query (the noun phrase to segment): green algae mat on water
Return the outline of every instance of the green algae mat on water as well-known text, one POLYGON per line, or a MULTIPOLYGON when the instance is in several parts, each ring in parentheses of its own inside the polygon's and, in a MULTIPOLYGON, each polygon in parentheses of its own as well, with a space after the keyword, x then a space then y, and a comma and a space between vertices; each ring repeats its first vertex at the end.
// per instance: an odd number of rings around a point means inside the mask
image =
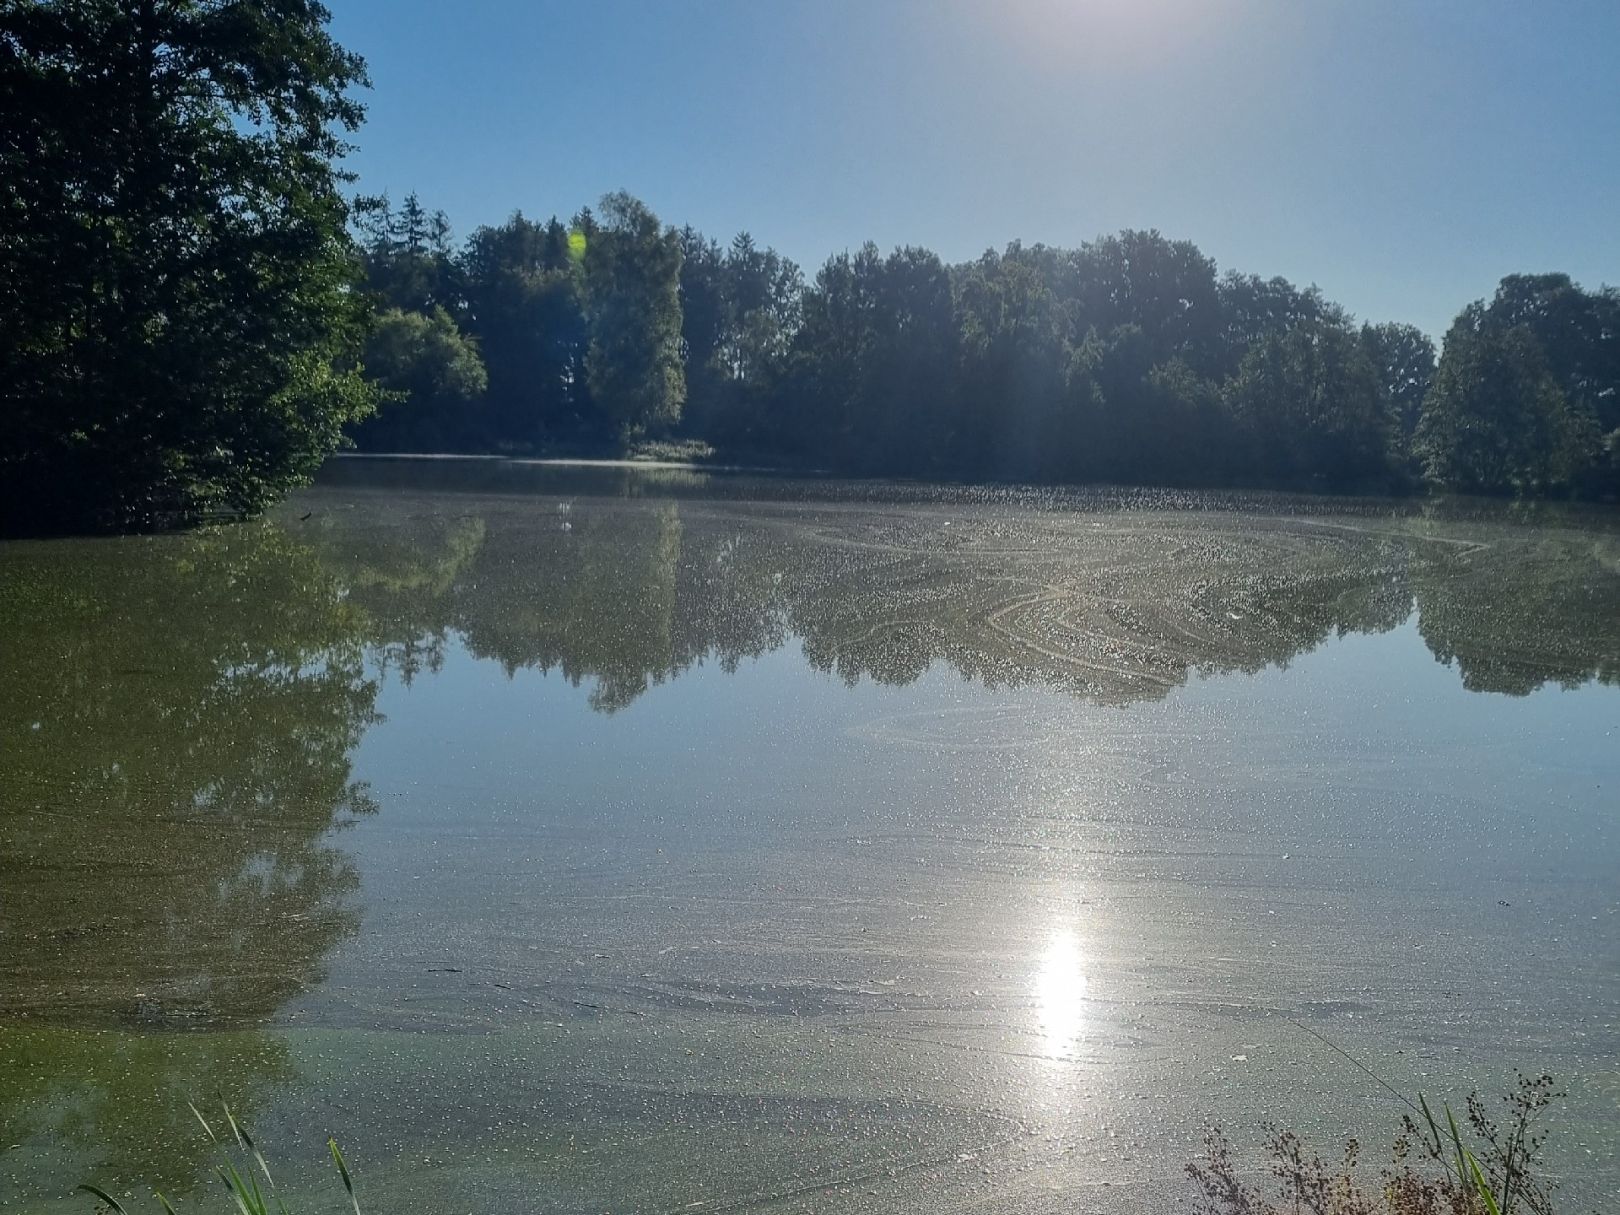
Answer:
POLYGON ((1620 1190, 1620 839, 1620 519, 1612 512, 1467 503, 942 489, 468 461, 351 461, 259 522, 177 536, 0 543, 0 1210, 85 1211, 80 1182, 192 1204, 216 1159, 187 1103, 230 1106, 253 1130, 287 1196, 336 1210, 327 1137, 338 1137, 374 1211, 1067 1210, 1174 1209, 1204 1124, 1284 1120, 1325 1146, 1353 1133, 1374 1144, 1399 1122, 1393 1099, 1322 1040, 1355 1054, 1403 1091, 1502 1090, 1515 1068, 1556 1073, 1572 1093, 1552 1147, 1572 1210, 1606 1207, 1620 1190))

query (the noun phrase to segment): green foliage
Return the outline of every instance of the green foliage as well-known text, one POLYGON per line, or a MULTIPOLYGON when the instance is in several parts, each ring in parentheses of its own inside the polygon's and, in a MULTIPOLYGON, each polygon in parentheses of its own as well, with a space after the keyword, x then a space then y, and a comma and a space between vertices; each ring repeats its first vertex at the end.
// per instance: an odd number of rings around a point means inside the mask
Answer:
MULTIPOLYGON (((464 449, 529 450, 547 443, 626 441, 647 433, 665 434, 679 419, 685 395, 681 264, 684 243, 640 202, 622 193, 601 200, 602 219, 585 209, 566 225, 554 217, 542 224, 516 212, 504 224, 477 229, 458 253, 451 250, 443 214, 426 212, 412 194, 399 212, 374 203, 361 226, 370 288, 387 312, 368 356, 368 369, 401 398, 374 424, 354 431, 361 446, 419 450, 464 449), (424 360, 408 356, 417 345, 430 333, 424 360), (475 417, 465 405, 480 394, 484 400, 475 417), (486 383, 476 388, 475 361, 481 361, 486 383)), ((708 328, 707 348, 715 353, 723 336, 718 314, 708 328)), ((694 287, 691 326, 701 323, 702 307, 694 287)))
POLYGON ((747 444, 758 441, 761 417, 769 403, 772 375, 789 349, 799 324, 803 284, 798 266, 770 249, 760 249, 746 232, 738 235, 727 250, 688 227, 679 232, 682 255, 680 278, 683 348, 688 396, 684 422, 692 432, 724 443, 747 444))
POLYGON ((308 475, 342 439, 342 426, 369 413, 377 395, 355 366, 367 308, 353 288, 356 266, 336 159, 364 113, 348 92, 366 83, 363 62, 329 38, 327 10, 313 0, 122 2, 118 0, 13 0, 0 19, 0 207, 5 233, 0 248, 0 522, 13 527, 138 525, 217 512, 253 512, 308 475))
POLYGON ((803 302, 803 319, 782 374, 786 437, 802 456, 857 471, 926 471, 939 465, 944 437, 933 423, 948 402, 957 342, 950 275, 935 254, 909 246, 884 257, 870 242, 855 254, 838 255, 825 264, 803 302))
POLYGON ((383 307, 424 313, 435 307, 454 308, 462 294, 461 269, 452 253, 450 221, 443 211, 427 212, 413 191, 396 212, 386 198, 358 200, 355 206, 355 224, 362 237, 362 256, 367 286, 383 307))
POLYGON ((414 450, 446 450, 461 445, 476 428, 471 408, 488 387, 488 377, 474 341, 463 335, 446 311, 435 303, 426 313, 390 309, 379 316, 365 350, 365 371, 400 400, 360 426, 356 439, 368 447, 414 450))
POLYGON ((1487 492, 1535 493, 1573 490, 1600 496, 1620 493, 1620 462, 1615 455, 1620 424, 1620 293, 1611 288, 1587 293, 1562 274, 1507 276, 1489 302, 1479 301, 1464 309, 1448 333, 1435 381, 1413 443, 1429 478, 1438 485, 1487 492))
POLYGON ((1564 274, 1512 275, 1503 279, 1484 314, 1487 323, 1498 328, 1524 327, 1535 339, 1573 409, 1591 414, 1605 432, 1620 426, 1620 291, 1608 287, 1595 292, 1584 291, 1564 274))
POLYGON ((349 1196, 354 1215, 362 1215, 350 1170, 335 1138, 328 1138, 328 1150, 339 1173, 346 1192, 349 1196))
POLYGON ((387 388, 420 397, 441 398, 461 404, 476 398, 487 388, 487 376, 474 343, 462 335, 446 312, 436 305, 427 313, 408 313, 394 308, 380 316, 367 347, 367 370, 387 388))
POLYGON ((463 314, 466 330, 478 339, 490 380, 485 410, 490 429, 488 446, 531 445, 549 436, 602 429, 595 425, 584 366, 588 342, 583 258, 574 254, 576 239, 585 241, 593 222, 587 212, 576 218, 572 230, 554 217, 542 225, 517 212, 505 224, 477 229, 458 258, 465 291, 463 314))
POLYGON ((1395 323, 1363 326, 1359 337, 1378 377, 1390 426, 1392 445, 1391 458, 1399 467, 1410 467, 1412 459, 1411 445, 1436 369, 1436 352, 1433 340, 1414 326, 1395 323))
POLYGON ((447 221, 410 197, 399 213, 377 204, 366 218, 368 275, 379 303, 430 320, 442 344, 424 366, 470 366, 451 330, 474 337, 489 373, 484 405, 468 411, 466 395, 403 373, 394 347, 405 321, 391 312, 368 357, 369 369, 407 402, 355 435, 364 446, 530 450, 542 445, 619 446, 640 438, 711 442, 724 453, 843 472, 1076 482, 1309 485, 1329 488, 1437 486, 1489 492, 1620 492, 1620 292, 1585 293, 1562 275, 1514 276, 1452 332, 1439 369, 1432 340, 1410 324, 1357 324, 1316 288, 1217 269, 1195 246, 1151 231, 1126 231, 1071 250, 1015 243, 953 268, 925 249, 863 247, 830 257, 808 285, 796 265, 742 233, 726 246, 692 229, 666 230, 640 201, 618 193, 566 224, 513 218, 450 251, 447 221))
POLYGON ((952 445, 959 453, 977 452, 986 471, 1001 476, 1024 474, 1044 479, 1059 479, 1081 472, 1088 441, 1085 428, 1091 404, 1089 380, 1079 391, 1071 391, 1069 321, 1058 286, 1053 251, 1014 244, 1002 255, 989 250, 977 261, 958 268, 954 276, 958 366, 950 424, 952 445))
POLYGON ((1103 332, 1127 325, 1137 327, 1147 339, 1149 358, 1155 365, 1177 355, 1191 360, 1202 370, 1212 370, 1216 353, 1213 342, 1219 326, 1218 290, 1214 263, 1188 241, 1170 241, 1156 231, 1125 231, 1115 236, 1103 237, 1079 250, 1073 257, 1077 303, 1087 325, 1103 332))
POLYGON ((1444 351, 1413 443, 1429 479, 1439 486, 1473 492, 1537 492, 1565 487, 1596 462, 1600 442, 1591 416, 1572 407, 1532 329, 1526 324, 1504 325, 1477 303, 1463 312, 1446 336, 1444 351))
POLYGON ((1219 282, 1218 299, 1220 313, 1218 346, 1220 359, 1219 368, 1222 375, 1233 375, 1249 350, 1266 336, 1320 323, 1342 323, 1347 320, 1341 308, 1325 300, 1316 286, 1300 289, 1281 276, 1268 279, 1229 271, 1219 282))
POLYGON ((1249 1181, 1228 1140, 1218 1126, 1206 1133, 1204 1158, 1186 1169, 1201 1193, 1194 1215, 1293 1215, 1306 1210, 1321 1215, 1552 1215, 1554 1185, 1545 1178, 1543 1115, 1559 1097, 1549 1076, 1521 1078, 1517 1091, 1504 1098, 1510 1117, 1504 1126, 1494 1120, 1477 1092, 1468 1097, 1466 1130, 1447 1107, 1442 1124, 1423 1097, 1414 1108, 1422 1122, 1407 1116, 1393 1147, 1392 1163, 1372 1179, 1364 1179, 1359 1169, 1360 1145, 1351 1139, 1340 1163, 1332 1164, 1310 1155, 1295 1133, 1268 1124, 1266 1148, 1276 1195, 1249 1181))
POLYGON ((369 448, 491 450, 703 440, 762 459, 850 472, 1072 481, 1396 486, 1415 482, 1482 492, 1620 494, 1620 291, 1585 292, 1564 274, 1512 275, 1453 325, 1437 368, 1432 341, 1410 325, 1356 325, 1316 288, 1227 271, 1188 242, 1132 229, 1069 250, 1016 244, 955 267, 921 247, 834 255, 807 284, 796 265, 742 233, 726 247, 690 229, 666 229, 647 205, 621 191, 565 222, 513 216, 453 246, 449 219, 417 198, 344 200, 336 162, 363 113, 348 93, 365 84, 364 63, 331 41, 317 0, 13 0, 0 22, 0 216, 0 523, 16 527, 144 524, 262 508, 350 437, 369 448))
MULTIPOLYGON (((224 1139, 195 1105, 188 1102, 188 1107, 206 1135, 208 1143, 225 1152, 224 1159, 215 1166, 215 1176, 229 1197, 229 1206, 239 1215, 290 1215, 287 1205, 276 1192, 276 1185, 264 1156, 245 1127, 240 1124, 227 1103, 221 1107, 230 1138, 224 1139), (254 1166, 264 1179, 264 1188, 259 1185, 254 1166)), ((338 1173, 355 1215, 362 1215, 350 1170, 335 1139, 328 1139, 328 1155, 338 1173)), ((76 1188, 97 1198, 100 1207, 119 1215, 129 1215, 127 1208, 103 1187, 84 1182, 76 1188)), ((176 1215, 176 1208, 161 1192, 153 1190, 153 1199, 167 1215, 176 1215)))
POLYGON ((649 208, 624 192, 607 195, 601 202, 601 225, 589 236, 584 258, 590 339, 584 366, 592 397, 621 437, 630 438, 677 422, 687 394, 682 360, 680 283, 681 245, 673 232, 665 232, 649 208))
POLYGON ((1286 479, 1320 476, 1337 485, 1375 476, 1383 467, 1388 448, 1388 420, 1378 375, 1354 331, 1345 325, 1318 321, 1265 337, 1248 352, 1227 389, 1228 406, 1249 437, 1259 473, 1286 479))

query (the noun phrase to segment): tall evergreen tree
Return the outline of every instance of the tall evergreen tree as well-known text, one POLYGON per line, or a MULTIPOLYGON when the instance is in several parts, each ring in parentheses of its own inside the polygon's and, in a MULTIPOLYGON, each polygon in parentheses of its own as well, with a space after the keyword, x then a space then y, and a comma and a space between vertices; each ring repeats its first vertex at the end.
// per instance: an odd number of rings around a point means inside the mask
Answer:
POLYGON ((450 222, 443 211, 426 212, 413 191, 400 211, 393 210, 386 197, 360 201, 356 225, 360 233, 366 284, 380 307, 425 313, 436 307, 458 315, 464 310, 464 289, 452 247, 450 222))
POLYGON ((682 349, 688 400, 684 420, 703 434, 712 434, 725 411, 729 384, 720 353, 728 323, 729 304, 725 254, 718 242, 687 226, 678 233, 682 256, 679 284, 682 325, 682 349))

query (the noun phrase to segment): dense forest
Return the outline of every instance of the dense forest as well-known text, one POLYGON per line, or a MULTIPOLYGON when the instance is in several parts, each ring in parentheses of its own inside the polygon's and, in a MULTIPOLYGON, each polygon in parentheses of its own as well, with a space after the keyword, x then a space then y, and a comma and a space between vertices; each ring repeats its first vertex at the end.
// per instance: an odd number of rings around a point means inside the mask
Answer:
POLYGON ((1508 276, 1491 300, 1468 305, 1445 336, 1442 351, 1410 324, 1359 324, 1315 288, 1218 269, 1193 243, 1130 230, 1069 250, 1021 243, 956 266, 917 246, 884 253, 872 244, 831 257, 809 282, 792 262, 741 233, 726 246, 689 228, 666 227, 641 201, 619 192, 566 220, 513 217, 454 245, 448 218, 409 195, 397 209, 379 200, 364 213, 359 242, 378 320, 364 363, 395 398, 354 434, 370 450, 535 452, 602 449, 641 437, 702 439, 728 458, 853 473, 1045 481, 1398 488, 1422 484, 1473 492, 1613 494, 1620 486, 1620 291, 1584 291, 1564 274, 1508 276))
POLYGON ((565 220, 513 216, 455 243, 448 218, 418 202, 358 198, 341 162, 365 113, 353 95, 368 84, 364 62, 329 37, 329 12, 316 0, 14 1, 0 16, 0 531, 146 525, 262 509, 348 440, 370 450, 610 453, 645 440, 680 440, 729 460, 845 473, 964 479, 1401 489, 1427 485, 1470 492, 1614 496, 1620 489, 1620 290, 1584 291, 1565 274, 1517 275, 1460 313, 1440 349, 1408 324, 1359 324, 1315 288, 1218 269, 1194 244, 1131 230, 1072 249, 1016 244, 957 266, 920 247, 837 252, 812 276, 744 233, 727 244, 664 222, 623 191, 565 220))

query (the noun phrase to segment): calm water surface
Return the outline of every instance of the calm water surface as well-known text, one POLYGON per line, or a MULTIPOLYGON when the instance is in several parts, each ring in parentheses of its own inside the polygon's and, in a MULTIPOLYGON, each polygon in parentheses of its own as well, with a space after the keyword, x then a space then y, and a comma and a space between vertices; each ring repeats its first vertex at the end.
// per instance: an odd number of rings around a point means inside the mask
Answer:
POLYGON ((84 1211, 73 1184, 196 1192, 214 1159, 186 1103, 230 1102, 266 1146, 284 1189, 336 1198, 319 1156, 328 1133, 344 1142, 371 1209, 402 1211, 1171 1211, 1206 1120, 1253 1140, 1261 1119, 1284 1119, 1322 1141, 1386 1139, 1402 1107, 1338 1047, 1401 1089, 1451 1097, 1549 1069, 1571 1089, 1556 1156, 1575 1209, 1611 1209, 1620 1192, 1620 519, 1613 513, 1271 498, 945 491, 462 462, 342 461, 266 521, 186 536, 0 544, 0 1207, 84 1211))

